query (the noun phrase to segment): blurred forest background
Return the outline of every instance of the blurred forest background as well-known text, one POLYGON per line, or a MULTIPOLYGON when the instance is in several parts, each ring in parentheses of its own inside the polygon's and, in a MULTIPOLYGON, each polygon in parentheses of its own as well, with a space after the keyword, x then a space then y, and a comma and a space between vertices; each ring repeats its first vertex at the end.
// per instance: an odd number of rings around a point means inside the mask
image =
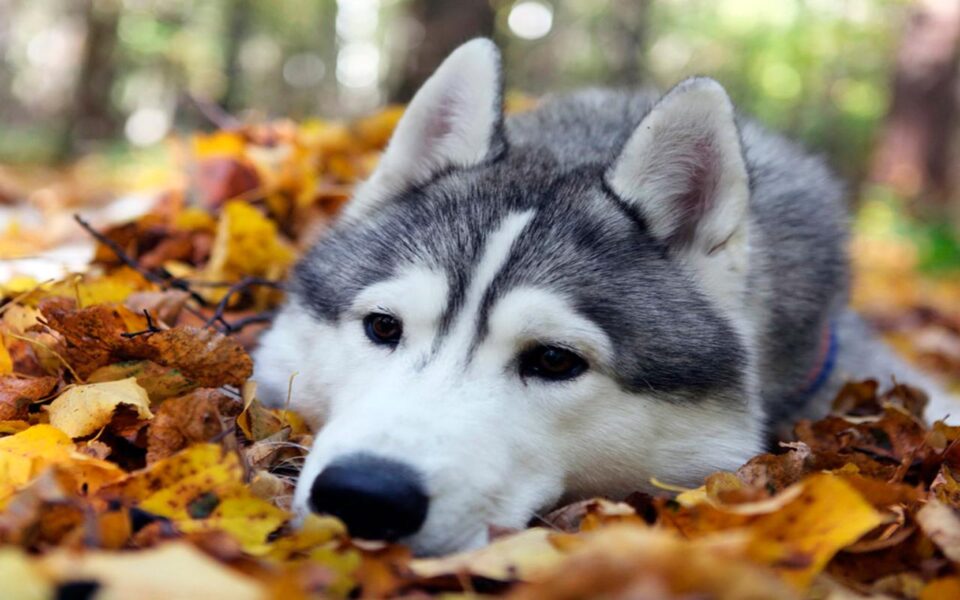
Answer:
POLYGON ((960 2, 953 0, 343 0, 0 0, 0 162, 9 166, 63 165, 92 154, 120 162, 155 158, 171 134, 271 118, 350 118, 393 102, 404 102, 451 48, 476 35, 492 36, 504 50, 508 88, 514 92, 533 95, 584 85, 670 85, 690 74, 706 74, 720 79, 743 111, 823 152, 851 184, 854 195, 892 198, 925 222, 931 265, 960 264, 960 250, 954 234, 960 221, 960 129, 958 118, 960 2))
POLYGON ((94 250, 91 238, 71 218, 77 212, 99 227, 134 218, 161 200, 178 198, 216 210, 224 198, 240 196, 270 213, 277 198, 303 200, 312 211, 344 200, 356 179, 368 172, 399 111, 383 108, 404 103, 451 50, 470 37, 490 36, 503 48, 510 105, 545 93, 588 85, 669 87, 686 76, 705 73, 723 82, 740 109, 825 155, 847 182, 856 216, 850 250, 854 273, 851 300, 899 350, 960 385, 960 0, 0 0, 0 284, 21 275, 40 280, 86 269, 94 250), (220 142, 241 153, 224 163, 203 154, 220 142), (237 140, 257 130, 255 144, 237 140))

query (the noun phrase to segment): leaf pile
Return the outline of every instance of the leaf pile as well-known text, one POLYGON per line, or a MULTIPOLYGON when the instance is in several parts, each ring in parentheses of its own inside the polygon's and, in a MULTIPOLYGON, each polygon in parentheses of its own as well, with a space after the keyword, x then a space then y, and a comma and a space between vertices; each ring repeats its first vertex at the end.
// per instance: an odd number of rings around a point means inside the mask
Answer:
POLYGON ((259 404, 248 350, 282 298, 278 285, 298 251, 344 202, 354 181, 368 174, 400 111, 393 109, 356 124, 279 124, 197 136, 187 171, 193 175, 191 188, 167 193, 146 216, 102 231, 80 222, 99 242, 96 261, 87 273, 45 284, 23 279, 5 283, 0 311, 0 583, 3 598, 101 597, 246 598, 382 597, 450 593, 538 598, 957 598, 960 592, 960 428, 922 422, 923 392, 901 385, 882 391, 875 382, 850 383, 838 396, 833 414, 817 422, 801 421, 776 452, 755 457, 736 472, 712 474, 699 489, 634 494, 621 501, 595 499, 558 507, 537 528, 497 533, 492 545, 466 554, 415 560, 404 546, 353 541, 336 519, 311 515, 297 527, 288 509, 296 473, 313 438, 298 415, 259 404))

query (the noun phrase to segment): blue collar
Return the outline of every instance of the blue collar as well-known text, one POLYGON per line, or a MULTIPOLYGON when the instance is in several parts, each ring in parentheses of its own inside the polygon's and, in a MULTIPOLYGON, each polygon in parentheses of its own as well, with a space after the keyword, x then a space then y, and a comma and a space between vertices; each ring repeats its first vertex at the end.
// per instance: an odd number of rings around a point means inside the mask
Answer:
POLYGON ((838 342, 834 323, 829 323, 824 333, 824 339, 822 343, 818 361, 808 375, 805 384, 793 396, 793 401, 799 404, 805 403, 822 390, 832 374, 835 367, 838 351, 838 342))

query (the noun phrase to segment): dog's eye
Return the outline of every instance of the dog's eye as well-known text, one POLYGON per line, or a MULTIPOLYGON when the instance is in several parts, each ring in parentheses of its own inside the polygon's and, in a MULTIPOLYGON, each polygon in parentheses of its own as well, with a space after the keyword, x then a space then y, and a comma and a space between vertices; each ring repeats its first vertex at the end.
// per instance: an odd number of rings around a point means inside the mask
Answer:
POLYGON ((367 336, 376 344, 395 346, 398 344, 403 332, 402 324, 400 320, 392 316, 381 313, 371 313, 365 317, 363 321, 367 336))
POLYGON ((586 361, 574 352, 559 347, 541 345, 525 352, 520 357, 520 374, 524 377, 531 376, 554 381, 573 379, 583 373, 588 367, 586 361))

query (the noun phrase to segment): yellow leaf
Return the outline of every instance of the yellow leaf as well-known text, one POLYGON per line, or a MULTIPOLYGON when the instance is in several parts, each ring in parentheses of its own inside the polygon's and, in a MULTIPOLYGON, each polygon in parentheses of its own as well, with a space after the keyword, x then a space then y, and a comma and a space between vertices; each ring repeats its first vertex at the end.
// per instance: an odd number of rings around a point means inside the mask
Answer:
POLYGON ((4 281, 0 288, 0 298, 10 298, 24 293, 34 289, 41 284, 33 277, 28 275, 19 274, 15 275, 4 281))
POLYGON ((825 473, 811 476, 797 485, 803 487, 799 494, 789 488, 782 493, 794 499, 775 512, 757 517, 749 526, 752 537, 750 554, 756 561, 769 563, 777 569, 783 578, 798 588, 804 589, 838 551, 851 544, 873 528, 883 523, 884 519, 852 486, 839 477, 825 473))
POLYGON ((247 490, 237 491, 236 496, 225 498, 219 501, 215 509, 207 517, 194 519, 190 518, 175 521, 179 529, 186 533, 215 530, 229 533, 248 551, 255 549, 262 551, 263 545, 269 535, 289 519, 289 514, 270 503, 255 496, 247 490))
POLYGON ((4 336, 0 333, 0 375, 5 375, 13 372, 13 364, 12 359, 5 345, 4 336))
POLYGON ((171 542, 158 547, 132 552, 79 552, 68 550, 60 550, 41 559, 43 571, 50 574, 58 581, 94 581, 99 583, 95 598, 103 600, 117 600, 131 598, 156 599, 229 598, 233 600, 258 600, 268 598, 263 586, 251 578, 218 563, 196 548, 186 542, 171 542))
POLYGON ((16 434, 0 439, 0 507, 2 507, 16 491, 29 483, 48 467, 55 465, 62 465, 68 469, 80 489, 85 489, 92 494, 103 486, 123 478, 125 474, 117 465, 82 454, 75 447, 68 436, 58 429, 49 425, 36 425, 16 434))
POLYGON ((550 531, 543 528, 532 528, 515 534, 497 539, 489 545, 480 549, 456 554, 440 558, 418 559, 411 562, 411 568, 418 576, 429 577, 466 573, 476 576, 502 581, 520 580, 525 581, 534 580, 559 562, 563 556, 549 541, 550 531))
POLYGON ((19 420, 2 420, 0 423, 0 435, 8 435, 18 433, 25 430, 30 427, 30 422, 19 420))
POLYGON ((178 229, 191 231, 198 230, 213 231, 216 227, 216 221, 208 212, 198 207, 187 207, 177 214, 174 218, 174 227, 178 229))
POLYGON ((203 273, 211 280, 222 280, 233 281, 245 275, 253 275, 267 277, 279 277, 293 261, 295 255, 292 248, 282 240, 278 233, 276 224, 264 216, 256 209, 243 201, 235 200, 226 203, 222 211, 209 261, 203 273))
POLYGON ((138 503, 142 509, 171 519, 183 532, 215 530, 225 531, 237 539, 246 550, 261 551, 268 535, 289 519, 290 515, 272 504, 253 495, 243 480, 243 470, 236 453, 224 453, 220 446, 213 444, 198 444, 170 457, 157 462, 149 468, 132 475, 104 492, 106 496, 119 496, 138 503))
POLYGON ((280 562, 287 561, 312 550, 343 539, 346 535, 346 529, 341 521, 333 517, 321 516, 311 513, 306 516, 300 526, 289 535, 283 536, 272 542, 254 553, 280 562))
POLYGON ((225 131, 217 131, 210 134, 204 135, 198 134, 193 137, 193 150, 197 159, 221 157, 239 158, 243 156, 246 143, 242 135, 237 132, 225 131))
POLYGON ((136 378, 132 377, 123 380, 79 385, 68 389, 55 399, 48 407, 50 423, 73 438, 78 438, 93 434, 111 422, 114 412, 121 406, 127 406, 135 410, 139 419, 151 419, 150 403, 147 391, 137 383, 136 378))

